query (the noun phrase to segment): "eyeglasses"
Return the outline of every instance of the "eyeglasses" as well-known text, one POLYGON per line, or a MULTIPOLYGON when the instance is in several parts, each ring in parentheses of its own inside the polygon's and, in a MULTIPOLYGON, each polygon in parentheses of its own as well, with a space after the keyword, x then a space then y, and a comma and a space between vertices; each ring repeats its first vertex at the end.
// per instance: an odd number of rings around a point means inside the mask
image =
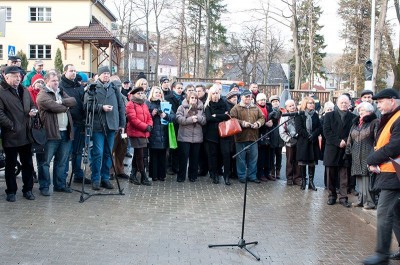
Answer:
POLYGON ((266 99, 260 99, 257 101, 266 101, 266 99))
POLYGON ((197 97, 190 97, 190 99, 197 99, 197 97))
POLYGON ((252 96, 250 95, 246 95, 245 98, 250 98, 252 96))
POLYGON ((307 102, 307 104, 316 104, 313 102, 307 102))

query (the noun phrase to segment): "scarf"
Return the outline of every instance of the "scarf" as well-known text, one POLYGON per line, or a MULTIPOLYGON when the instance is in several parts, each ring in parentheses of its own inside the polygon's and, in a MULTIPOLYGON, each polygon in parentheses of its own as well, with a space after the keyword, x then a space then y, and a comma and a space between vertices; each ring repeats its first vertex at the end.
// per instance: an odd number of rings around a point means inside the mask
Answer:
POLYGON ((131 101, 140 105, 142 105, 145 101, 145 100, 141 98, 137 98, 133 96, 131 97, 131 101))
POLYGON ((178 95, 177 92, 176 94, 174 90, 173 92, 173 96, 178 100, 179 104, 180 105, 181 105, 183 100, 183 96, 182 95, 178 95))
POLYGON ((265 105, 264 107, 258 104, 256 105, 259 107, 263 114, 266 120, 268 120, 268 111, 265 105))
POLYGON ((311 134, 312 132, 312 117, 315 112, 315 110, 310 110, 312 111, 307 110, 305 111, 306 121, 306 128, 308 133, 311 134))
POLYGON ((339 109, 338 108, 338 112, 341 118, 341 121, 344 122, 345 117, 347 113, 347 111, 343 111, 339 109))

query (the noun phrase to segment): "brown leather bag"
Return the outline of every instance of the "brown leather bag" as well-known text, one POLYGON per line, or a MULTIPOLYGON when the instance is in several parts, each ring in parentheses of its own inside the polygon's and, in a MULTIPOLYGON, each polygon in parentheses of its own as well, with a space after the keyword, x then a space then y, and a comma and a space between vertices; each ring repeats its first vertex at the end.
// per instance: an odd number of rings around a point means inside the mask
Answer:
POLYGON ((219 132, 220 137, 228 137, 239 133, 242 132, 242 129, 239 123, 238 119, 234 118, 230 118, 230 119, 226 121, 220 122, 218 126, 219 132))

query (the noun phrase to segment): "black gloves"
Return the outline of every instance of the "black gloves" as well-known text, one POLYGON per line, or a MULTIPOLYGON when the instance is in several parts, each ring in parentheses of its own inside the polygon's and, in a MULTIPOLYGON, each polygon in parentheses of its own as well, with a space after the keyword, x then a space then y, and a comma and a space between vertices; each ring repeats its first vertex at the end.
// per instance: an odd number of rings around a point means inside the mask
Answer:
POLYGON ((146 129, 147 132, 151 132, 151 131, 153 127, 149 125, 148 125, 146 129))

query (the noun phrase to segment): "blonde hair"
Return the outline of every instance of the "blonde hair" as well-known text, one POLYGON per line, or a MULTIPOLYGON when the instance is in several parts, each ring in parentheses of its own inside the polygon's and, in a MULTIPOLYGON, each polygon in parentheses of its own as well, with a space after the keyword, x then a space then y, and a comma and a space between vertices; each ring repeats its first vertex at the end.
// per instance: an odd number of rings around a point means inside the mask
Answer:
POLYGON ((164 101, 164 94, 161 88, 156 86, 153 86, 150 91, 149 94, 148 99, 149 101, 153 101, 155 99, 153 95, 154 95, 154 91, 158 89, 159 90, 161 94, 161 98, 160 101, 164 101))
POLYGON ((300 105, 300 109, 301 111, 305 111, 306 110, 308 101, 311 100, 315 103, 315 102, 314 98, 310 97, 311 96, 308 96, 304 97, 300 105))
MULTIPOLYGON (((213 86, 209 88, 207 96, 207 98, 204 105, 204 110, 208 105, 209 107, 209 104, 212 98, 212 96, 214 92, 219 92, 219 86, 216 84, 213 85, 213 86)), ((218 101, 220 98, 220 94, 218 93, 218 101)))
POLYGON ((142 87, 144 81, 145 82, 148 84, 147 80, 145 78, 142 78, 138 79, 135 83, 135 87, 142 87))

